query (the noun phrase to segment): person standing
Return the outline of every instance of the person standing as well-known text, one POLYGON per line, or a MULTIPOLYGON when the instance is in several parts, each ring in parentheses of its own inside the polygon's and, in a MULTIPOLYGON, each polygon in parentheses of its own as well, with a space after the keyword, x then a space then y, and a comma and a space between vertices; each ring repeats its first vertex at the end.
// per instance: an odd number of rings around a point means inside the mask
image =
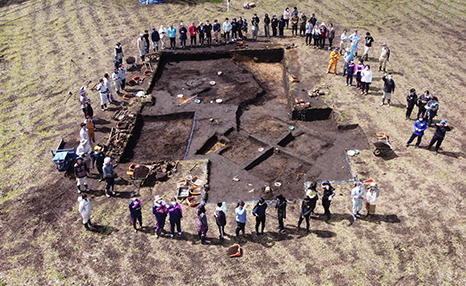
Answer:
POLYGON ((165 233, 164 228, 168 210, 168 208, 166 204, 162 199, 161 197, 157 195, 154 200, 154 205, 152 209, 153 213, 155 216, 156 220, 155 237, 157 238, 163 233, 165 233))
POLYGON ((300 28, 299 35, 301 36, 305 36, 307 21, 307 15, 306 17, 305 13, 301 13, 300 22, 299 24, 300 28))
MULTIPOLYGON (((76 154, 83 159, 83 162, 86 166, 88 170, 90 169, 91 165, 91 157, 92 149, 88 140, 86 139, 82 139, 81 138, 80 143, 76 150, 76 154)), ((86 129, 86 136, 88 136, 87 131, 86 129)))
POLYGON ((273 37, 277 37, 278 20, 276 15, 274 14, 272 17, 271 21, 272 35, 273 37))
POLYGON ((159 31, 158 31, 159 33, 161 49, 164 50, 166 47, 166 43, 168 32, 166 28, 162 25, 161 24, 159 31))
POLYGON ((117 42, 115 48, 115 59, 121 62, 122 62, 124 56, 122 46, 121 48, 121 43, 119 42, 117 42))
POLYGON ((325 180, 322 184, 323 195, 322 198, 322 203, 324 210, 325 221, 328 222, 331 218, 330 206, 332 200, 335 195, 335 189, 333 188, 328 180, 325 180))
POLYGON ((276 196, 277 202, 275 208, 277 209, 277 213, 279 225, 279 231, 280 233, 284 233, 285 231, 284 222, 286 219, 286 213, 287 201, 285 197, 281 194, 280 194, 276 196))
POLYGON ((252 30, 252 39, 253 41, 257 41, 258 34, 259 28, 259 23, 260 21, 256 14, 254 14, 254 18, 253 16, 251 20, 252 30))
POLYGON ((170 22, 169 27, 167 30, 169 39, 170 39, 170 49, 175 49, 176 47, 176 33, 177 29, 174 27, 172 23, 171 24, 170 22))
POLYGON ((100 177, 99 182, 101 182, 104 180, 103 169, 105 155, 102 149, 102 147, 98 146, 97 145, 94 149, 94 153, 93 158, 94 156, 94 161, 95 165, 100 177))
POLYGON ((238 38, 239 40, 243 40, 243 28, 242 30, 244 22, 242 18, 243 17, 239 17, 239 19, 237 21, 237 26, 238 38))
POLYGON ((361 182, 357 182, 354 187, 351 191, 351 196, 353 204, 353 218, 355 222, 357 219, 357 215, 361 216, 362 215, 358 212, 362 209, 363 201, 365 194, 364 190, 363 185, 361 182))
POLYGON ((330 60, 329 65, 327 71, 327 73, 330 73, 331 68, 333 67, 334 71, 334 74, 337 75, 337 65, 339 58, 340 60, 340 55, 338 51, 338 48, 335 48, 335 50, 331 52, 330 56, 330 60))
POLYGON ((426 108, 426 117, 427 125, 430 126, 434 117, 436 116, 439 108, 439 102, 437 97, 435 96, 433 96, 429 102, 427 104, 425 108, 426 108))
POLYGON ((194 22, 192 22, 192 25, 188 27, 188 30, 190 35, 191 47, 195 46, 197 45, 196 41, 197 37, 197 28, 194 22))
POLYGON ((114 83, 115 89, 117 94, 121 96, 121 91, 120 93, 121 85, 121 80, 119 76, 119 69, 115 69, 112 75, 112 79, 114 83))
POLYGON ((289 25, 289 21, 291 14, 288 7, 286 7, 284 11, 283 17, 284 21, 285 26, 286 24, 286 29, 288 29, 289 25))
POLYGON ((147 48, 146 44, 146 40, 144 38, 144 34, 142 33, 140 33, 140 35, 137 41, 137 46, 141 60, 142 61, 144 62, 147 48))
POLYGON ((367 193, 366 196, 366 206, 367 212, 366 217, 370 217, 374 215, 375 213, 377 200, 379 196, 380 192, 378 187, 377 186, 375 182, 371 183, 367 193))
POLYGON ((180 44, 180 48, 182 48, 186 47, 187 35, 188 32, 182 21, 180 24, 179 32, 180 36, 179 35, 180 44))
POLYGON ((413 109, 416 104, 417 100, 417 95, 414 88, 411 88, 407 96, 406 97, 407 103, 406 108, 407 106, 406 115, 406 120, 410 119, 411 114, 413 109))
POLYGON ((158 52, 159 47, 160 35, 158 31, 157 31, 155 27, 152 27, 151 38, 153 45, 153 49, 154 53, 157 52, 158 52))
POLYGON ((136 226, 137 221, 139 222, 139 226, 140 226, 139 230, 142 230, 142 216, 141 203, 139 199, 134 195, 136 194, 131 194, 131 200, 129 204, 130 216, 132 221, 133 229, 134 227, 134 232, 137 232, 138 228, 136 226))
POLYGON ((244 237, 245 233, 245 227, 247 219, 246 216, 246 210, 244 201, 240 201, 237 206, 235 210, 235 211, 237 226, 235 233, 236 233, 236 238, 239 242, 240 239, 239 236, 240 230, 243 234, 244 237))
POLYGON ((92 213, 92 210, 89 199, 87 198, 87 194, 84 193, 83 195, 78 198, 78 204, 79 202, 78 210, 82 217, 83 221, 83 225, 87 231, 92 229, 89 227, 93 227, 92 223, 90 218, 92 213))
POLYGON ((306 39, 305 37, 306 46, 310 46, 311 45, 312 37, 312 31, 313 27, 311 22, 309 19, 305 27, 305 33, 306 39))
POLYGON ((335 30, 332 23, 330 23, 329 26, 327 33, 328 35, 329 45, 328 50, 331 50, 333 47, 333 40, 335 37, 335 30))
POLYGON ((313 27, 312 33, 314 41, 314 45, 313 48, 316 49, 319 47, 319 41, 321 34, 319 27, 318 28, 317 22, 313 27))
POLYGON ((325 23, 322 23, 320 26, 320 48, 323 49, 324 49, 325 43, 325 39, 326 39, 328 35, 327 33, 327 29, 325 23))
POLYGON ((110 77, 108 73, 105 73, 104 76, 104 84, 106 87, 108 92, 107 93, 109 103, 110 101, 113 102, 115 101, 111 87, 110 77))
POLYGON ((346 28, 345 30, 344 28, 343 32, 340 37, 340 50, 343 51, 347 49, 348 36, 346 28))
POLYGON ((89 192, 87 177, 88 172, 89 174, 89 170, 86 165, 83 161, 83 158, 79 157, 78 157, 75 164, 74 165, 74 169, 77 185, 77 189, 78 193, 81 193, 81 184, 84 185, 85 191, 89 192))
POLYGON ((300 227, 303 220, 307 221, 306 222, 306 234, 310 233, 309 232, 310 224, 310 216, 312 212, 312 205, 311 200, 307 195, 302 202, 301 211, 298 222, 297 231, 300 231, 300 227))
POLYGON ((351 34, 348 38, 351 44, 351 49, 354 57, 357 57, 358 53, 358 46, 360 39, 360 35, 358 34, 358 30, 356 29, 353 34, 351 34))
POLYGON ((291 17, 292 34, 292 36, 297 36, 298 34, 298 30, 299 16, 295 14, 294 13, 291 17))
POLYGON ((95 133, 94 128, 95 130, 95 124, 92 118, 93 117, 87 116, 83 123, 87 124, 86 125, 87 132, 89 140, 91 140, 88 142, 92 142, 95 143, 95 133))
POLYGON ((89 115, 90 116, 92 117, 93 115, 93 110, 91 105, 91 101, 87 96, 86 91, 82 89, 81 91, 80 89, 80 100, 81 108, 83 112, 85 117, 89 115))
POLYGON ((264 17, 264 35, 265 37, 270 38, 270 25, 271 21, 267 13, 266 13, 264 17))
POLYGON ((351 59, 347 66, 346 86, 352 86, 353 76, 356 70, 356 66, 353 61, 352 59, 351 59))
POLYGON ((219 231, 219 239, 221 243, 223 242, 224 238, 224 228, 226 224, 226 204, 220 201, 217 204, 214 214, 219 231))
POLYGON ((357 88, 362 90, 363 87, 361 79, 362 77, 362 73, 365 69, 365 66, 363 61, 360 57, 359 59, 359 62, 357 66, 356 73, 357 88))
POLYGON ((381 71, 386 72, 386 66, 389 61, 390 54, 390 50, 387 45, 386 43, 383 43, 381 51, 381 54, 379 58, 379 71, 381 71))
POLYGON ((256 236, 263 235, 264 235, 264 231, 266 219, 266 213, 267 205, 264 199, 260 198, 259 202, 257 203, 252 212, 253 216, 255 216, 256 220, 255 228, 256 232, 256 236), (261 232, 259 232, 259 226, 261 226, 261 232))
POLYGON ((440 147, 444 139, 445 135, 447 131, 451 131, 453 128, 447 125, 447 120, 443 119, 439 123, 435 124, 436 128, 436 130, 432 139, 430 143, 429 144, 428 149, 429 151, 436 142, 435 151, 436 156, 440 147))
POLYGON ((417 137, 417 143, 415 144, 415 148, 418 148, 421 142, 424 132, 427 128, 427 124, 422 116, 417 120, 415 121, 414 126, 414 131, 410 138, 409 139, 406 144, 406 147, 408 147, 411 142, 417 137))
POLYGON ((388 106, 390 106, 392 92, 393 94, 395 90, 395 83, 393 79, 392 78, 392 74, 390 73, 383 75, 382 79, 384 82, 383 93, 381 106, 383 106, 385 101, 387 98, 388 106))
POLYGON ((236 18, 233 18, 231 22, 231 27, 232 25, 231 32, 231 39, 232 41, 236 41, 238 38, 238 32, 237 34, 238 28, 238 24, 236 20, 236 18))
POLYGON ((428 90, 427 90, 422 94, 421 94, 417 100, 418 110, 418 112, 417 117, 419 118, 420 116, 425 117, 426 109, 425 107, 430 100, 431 99, 430 94, 428 90))
POLYGON ((221 26, 217 19, 214 20, 213 31, 214 31, 213 35, 216 42, 216 45, 219 45, 220 43, 220 38, 221 26))
POLYGON ((206 20, 206 24, 204 26, 206 41, 208 45, 210 45, 212 41, 212 29, 213 29, 212 25, 209 20, 206 20))
POLYGON ((311 182, 310 186, 308 186, 306 194, 306 198, 307 196, 309 198, 310 212, 311 215, 315 215, 314 211, 315 209, 318 198, 317 183, 318 182, 311 182))
POLYGON ((205 203, 201 203, 198 208, 196 212, 197 216, 197 221, 196 221, 198 228, 198 234, 202 244, 207 246, 208 242, 206 240, 206 234, 208 230, 208 226, 207 219, 205 212, 206 212, 205 207, 205 203))
POLYGON ((352 56, 348 47, 345 51, 344 56, 343 54, 344 63, 342 76, 344 77, 346 76, 347 68, 347 67, 349 63, 352 58, 352 56))
POLYGON ((279 36, 280 38, 284 37, 284 33, 285 23, 286 23, 283 17, 283 15, 282 15, 279 20, 278 23, 279 36))
POLYGON ((86 121, 80 124, 80 139, 82 140, 86 140, 89 144, 90 140, 89 135, 87 127, 86 121))
POLYGON ((372 79, 372 70, 370 69, 370 65, 367 65, 361 74, 362 93, 360 94, 366 95, 368 94, 370 83, 371 85, 372 79))
POLYGON ((222 27, 224 32, 224 38, 225 44, 229 43, 230 41, 230 34, 232 27, 231 23, 230 23, 228 18, 226 18, 224 22, 222 27))
POLYGON ((126 75, 127 69, 123 67, 124 66, 120 64, 119 66, 118 73, 118 77, 120 78, 121 82, 121 90, 125 91, 126 81, 126 75))
POLYGON ((174 237, 175 226, 176 226, 179 237, 182 237, 181 226, 182 213, 182 209, 180 205, 177 203, 176 198, 173 197, 169 206, 168 209, 170 224, 170 236, 172 240, 174 237))
POLYGON ((199 37, 199 46, 202 46, 204 44, 205 38, 205 28, 203 22, 200 22, 197 28, 197 30, 199 37))
POLYGON ((318 22, 315 16, 315 14, 312 14, 310 19, 313 26, 316 26, 314 25, 318 22))
POLYGON ((101 110, 104 111, 107 109, 107 103, 109 102, 108 95, 108 90, 104 83, 104 79, 100 78, 99 83, 96 87, 96 90, 100 92, 99 93, 101 101, 101 110))
POLYGON ((370 33, 368 31, 366 34, 365 41, 364 52, 362 58, 366 57, 365 58, 366 62, 367 61, 369 56, 369 52, 373 46, 374 40, 370 33))
POLYGON ((150 44, 150 42, 149 37, 150 39, 149 31, 147 30, 144 31, 144 36, 146 51, 146 55, 149 54, 150 44))
POLYGON ((115 173, 113 164, 111 162, 111 158, 107 156, 104 160, 103 173, 104 178, 106 182, 106 186, 105 193, 106 197, 110 197, 109 190, 111 189, 112 194, 115 195, 114 186, 114 181, 115 173))

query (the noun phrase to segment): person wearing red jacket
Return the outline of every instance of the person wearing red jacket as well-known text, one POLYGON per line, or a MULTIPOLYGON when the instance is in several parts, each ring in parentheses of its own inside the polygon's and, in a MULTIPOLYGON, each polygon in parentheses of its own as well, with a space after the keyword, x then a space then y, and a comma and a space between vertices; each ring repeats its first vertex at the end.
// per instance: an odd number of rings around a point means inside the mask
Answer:
POLYGON ((192 22, 192 25, 188 27, 188 30, 190 35, 191 43, 191 47, 193 47, 193 42, 195 47, 196 43, 197 31, 197 28, 194 22, 192 22))

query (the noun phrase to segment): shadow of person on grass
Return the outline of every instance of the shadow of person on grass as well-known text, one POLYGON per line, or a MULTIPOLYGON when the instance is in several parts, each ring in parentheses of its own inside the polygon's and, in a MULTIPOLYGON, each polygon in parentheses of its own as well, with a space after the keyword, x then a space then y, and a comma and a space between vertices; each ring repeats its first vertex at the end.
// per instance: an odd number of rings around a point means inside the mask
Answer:
POLYGON ((119 230, 111 226, 101 225, 93 224, 89 231, 103 235, 110 235, 115 232, 119 232, 117 231, 119 230))

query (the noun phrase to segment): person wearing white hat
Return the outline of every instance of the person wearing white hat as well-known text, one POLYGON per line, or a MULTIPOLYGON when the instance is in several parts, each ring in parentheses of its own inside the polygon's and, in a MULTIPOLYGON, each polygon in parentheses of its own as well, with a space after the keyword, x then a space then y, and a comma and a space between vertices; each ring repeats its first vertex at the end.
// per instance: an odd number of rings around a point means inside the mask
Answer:
POLYGON ((440 147, 444 139, 445 135, 447 131, 451 131, 453 128, 449 126, 448 127, 447 120, 443 119, 440 122, 435 124, 436 128, 435 134, 429 144, 428 149, 429 151, 436 142, 435 151, 436 156, 440 147))
POLYGON ((375 213, 376 205, 378 197, 380 192, 378 187, 377 187, 376 183, 372 182, 370 185, 370 186, 366 195, 366 208, 367 212, 366 217, 373 216, 375 213))
POLYGON ((352 207, 353 213, 353 218, 356 222, 357 218, 357 215, 362 215, 358 212, 362 209, 363 200, 365 196, 365 193, 363 185, 361 182, 356 182, 354 187, 351 191, 351 196, 353 204, 353 209, 352 207))
POLYGON ((144 62, 145 57, 146 53, 148 46, 147 48, 147 43, 145 39, 144 38, 144 34, 142 33, 141 32, 137 41, 137 47, 142 61, 144 62))
POLYGON ((84 163, 85 163, 87 168, 90 169, 91 165, 91 157, 92 149, 87 139, 81 139, 80 144, 77 148, 76 150, 76 154, 83 159, 84 163))
POLYGON ((112 194, 115 195, 114 186, 114 179, 115 175, 114 168, 111 162, 111 158, 107 156, 104 160, 103 175, 106 182, 105 196, 110 197, 109 191, 111 187, 111 190, 112 194))

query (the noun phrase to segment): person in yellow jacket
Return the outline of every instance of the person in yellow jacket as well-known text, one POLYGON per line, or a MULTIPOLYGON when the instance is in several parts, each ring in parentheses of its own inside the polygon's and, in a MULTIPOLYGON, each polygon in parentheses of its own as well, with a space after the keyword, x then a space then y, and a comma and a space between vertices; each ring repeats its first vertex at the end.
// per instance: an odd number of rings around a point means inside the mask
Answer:
POLYGON ((328 72, 329 74, 332 67, 333 65, 334 70, 334 74, 337 75, 337 63, 340 58, 340 55, 338 51, 340 49, 336 48, 335 50, 331 52, 330 56, 330 60, 329 65, 327 70, 327 74, 328 72))

